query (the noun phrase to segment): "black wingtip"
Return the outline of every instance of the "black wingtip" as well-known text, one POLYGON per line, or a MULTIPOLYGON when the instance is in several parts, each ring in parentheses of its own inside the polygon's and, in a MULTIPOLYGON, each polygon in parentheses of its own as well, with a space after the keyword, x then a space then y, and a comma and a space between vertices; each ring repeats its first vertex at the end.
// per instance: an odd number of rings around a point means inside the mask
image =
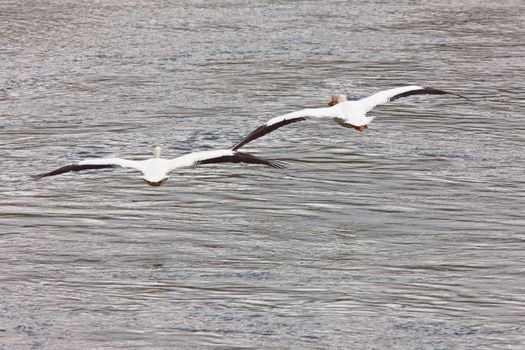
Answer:
POLYGON ((265 124, 264 124, 254 129, 251 133, 238 143, 233 146, 232 149, 233 151, 237 151, 246 144, 264 135, 264 132, 265 124))
POLYGON ((450 92, 443 90, 437 89, 430 87, 423 87, 423 88, 412 90, 406 91, 398 94, 389 98, 388 102, 392 102, 400 98, 406 97, 414 95, 441 95, 448 94, 452 95, 471 101, 470 99, 462 95, 456 93, 450 92))
POLYGON ((231 150, 236 151, 244 145, 246 143, 243 143, 242 141, 236 144, 232 147, 231 146, 231 150))
POLYGON ((424 90, 433 91, 434 91, 438 94, 447 94, 456 96, 464 99, 471 102, 473 101, 469 98, 460 94, 448 91, 437 89, 430 87, 425 87, 424 90))
POLYGON ((277 169, 284 169, 286 165, 282 162, 273 160, 269 160, 265 158, 258 157, 248 153, 240 152, 236 152, 234 156, 238 161, 248 163, 259 164, 263 165, 270 166, 277 169))
POLYGON ((33 176, 31 178, 32 181, 37 181, 44 177, 53 176, 73 171, 75 172, 83 170, 89 170, 109 168, 117 168, 121 165, 113 164, 95 164, 81 165, 74 163, 54 170, 47 173, 44 173, 33 176))
POLYGON ((34 175, 30 176, 30 180, 28 180, 32 182, 40 180, 43 177, 42 174, 38 174, 40 175, 34 175))
POLYGON ((451 94, 458 97, 462 98, 470 102, 473 102, 473 100, 465 96, 460 94, 454 93, 449 92, 449 94, 451 94))
POLYGON ((286 163, 285 163, 281 161, 269 160, 268 163, 268 165, 276 169, 286 169, 286 163))
POLYGON ((279 128, 289 124, 310 119, 312 117, 305 116, 303 117, 299 117, 290 119, 286 119, 271 125, 264 124, 258 127, 254 130, 240 142, 232 147, 232 151, 236 151, 240 148, 246 144, 259 138, 279 128))

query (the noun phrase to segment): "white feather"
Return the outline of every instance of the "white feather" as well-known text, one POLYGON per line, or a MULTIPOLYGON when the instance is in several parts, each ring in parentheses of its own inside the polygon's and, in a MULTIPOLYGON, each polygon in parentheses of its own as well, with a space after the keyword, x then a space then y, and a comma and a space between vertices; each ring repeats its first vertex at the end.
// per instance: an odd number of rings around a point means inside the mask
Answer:
POLYGON ((399 94, 411 91, 420 90, 424 88, 420 86, 405 86, 403 87, 395 88, 381 91, 358 101, 361 105, 362 104, 365 110, 365 113, 369 111, 378 105, 388 103, 391 98, 399 94))
MULTIPOLYGON (((253 131, 247 136, 232 148, 236 150, 248 143, 261 137, 284 125, 310 118, 332 118, 339 124, 346 127, 353 127, 360 131, 364 131, 362 127, 371 123, 374 117, 367 117, 366 114, 377 105, 388 103, 394 97, 400 94, 414 91, 414 93, 400 96, 398 97, 419 94, 415 91, 427 89, 429 90, 420 93, 435 94, 450 94, 450 93, 440 90, 413 85, 384 90, 363 99, 348 101, 346 95, 340 95, 332 97, 332 101, 338 103, 331 107, 325 108, 313 108, 305 109, 275 117, 271 119, 253 131)), ((453 94, 460 97, 464 96, 453 94)))
POLYGON ((334 107, 325 107, 321 108, 313 108, 305 109, 293 112, 270 119, 265 125, 267 126, 271 126, 282 121, 303 118, 335 118, 339 115, 337 111, 334 107))
MULTIPOLYGON (((160 154, 160 147, 155 147, 155 158, 140 161, 136 161, 119 158, 111 158, 89 159, 57 169, 49 173, 41 174, 34 177, 34 181, 44 177, 56 175, 71 171, 77 171, 86 169, 90 169, 91 165, 95 166, 97 165, 118 166, 126 168, 132 168, 142 172, 144 180, 158 185, 164 180, 168 178, 168 173, 172 170, 178 168, 196 166, 202 161, 216 159, 217 162, 243 162, 243 159, 234 158, 220 159, 222 157, 229 156, 233 156, 238 153, 230 149, 195 152, 173 159, 169 159, 157 158, 160 154)), ((272 165, 270 162, 264 163, 260 164, 272 165)), ((257 158, 252 156, 251 160, 257 158)))
POLYGON ((216 158, 224 156, 230 156, 235 154, 236 152, 229 149, 220 149, 222 150, 203 151, 195 152, 173 159, 169 160, 169 169, 171 170, 179 168, 195 166, 200 161, 216 158))

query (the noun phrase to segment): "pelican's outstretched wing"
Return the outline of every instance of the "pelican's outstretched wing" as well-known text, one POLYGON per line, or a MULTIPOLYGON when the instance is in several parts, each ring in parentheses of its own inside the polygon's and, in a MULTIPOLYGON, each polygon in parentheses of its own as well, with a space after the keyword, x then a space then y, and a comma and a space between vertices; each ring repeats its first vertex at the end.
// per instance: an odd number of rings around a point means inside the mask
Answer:
POLYGON ((407 86, 403 87, 395 88, 382 91, 365 98, 358 101, 363 104, 366 111, 369 111, 378 105, 383 104, 394 101, 400 98, 407 97, 413 95, 420 95, 429 94, 436 95, 449 94, 453 95, 469 100, 469 99, 461 95, 429 87, 413 86, 407 86))
POLYGON ((281 168, 285 167, 281 163, 264 159, 245 153, 237 152, 230 149, 222 149, 224 150, 219 150, 195 152, 170 160, 170 171, 177 168, 197 166, 206 164, 221 163, 225 162, 230 163, 247 163, 267 165, 276 168, 281 168))
POLYGON ((49 172, 37 175, 32 177, 32 180, 36 181, 44 177, 58 175, 64 173, 73 171, 77 172, 78 171, 94 169, 115 168, 121 167, 128 168, 133 168, 137 170, 142 171, 140 161, 135 161, 118 158, 104 158, 100 159, 91 159, 68 165, 49 172))
POLYGON ((340 117, 339 112, 340 112, 339 108, 330 107, 326 108, 313 108, 305 109, 272 118, 267 122, 254 130, 240 142, 233 146, 232 150, 236 151, 241 147, 248 143, 261 137, 281 127, 289 124, 314 118, 335 118, 340 117))

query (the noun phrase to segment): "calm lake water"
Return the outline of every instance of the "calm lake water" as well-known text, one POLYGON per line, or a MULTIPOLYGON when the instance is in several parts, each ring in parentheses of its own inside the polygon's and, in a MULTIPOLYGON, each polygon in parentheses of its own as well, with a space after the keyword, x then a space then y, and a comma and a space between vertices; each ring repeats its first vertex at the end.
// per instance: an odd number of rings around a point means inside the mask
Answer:
POLYGON ((525 349, 525 3, 521 1, 331 1, 188 1, 183 2, 110 0, 93 2, 3 0, 0 9, 0 349, 525 349), (192 151, 230 147, 255 127, 274 116, 307 107, 324 106, 332 94, 346 93, 357 97, 405 84, 427 85, 467 95, 472 102, 452 96, 416 96, 374 109, 375 120, 364 134, 319 120, 287 126, 246 146, 243 151, 288 163, 284 171, 255 165, 219 165, 176 171, 162 188, 148 188, 134 171, 121 170, 75 173, 29 182, 29 177, 89 157, 149 158, 155 144, 163 147, 166 158, 192 151))

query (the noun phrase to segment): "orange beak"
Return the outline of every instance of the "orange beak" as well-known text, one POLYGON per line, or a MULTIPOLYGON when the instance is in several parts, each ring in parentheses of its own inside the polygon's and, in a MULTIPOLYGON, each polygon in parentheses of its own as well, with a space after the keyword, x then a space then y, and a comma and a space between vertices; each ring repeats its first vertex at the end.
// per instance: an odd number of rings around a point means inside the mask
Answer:
POLYGON ((337 98, 336 96, 332 96, 330 101, 328 103, 329 106, 333 106, 337 104, 338 102, 337 103, 337 98))

